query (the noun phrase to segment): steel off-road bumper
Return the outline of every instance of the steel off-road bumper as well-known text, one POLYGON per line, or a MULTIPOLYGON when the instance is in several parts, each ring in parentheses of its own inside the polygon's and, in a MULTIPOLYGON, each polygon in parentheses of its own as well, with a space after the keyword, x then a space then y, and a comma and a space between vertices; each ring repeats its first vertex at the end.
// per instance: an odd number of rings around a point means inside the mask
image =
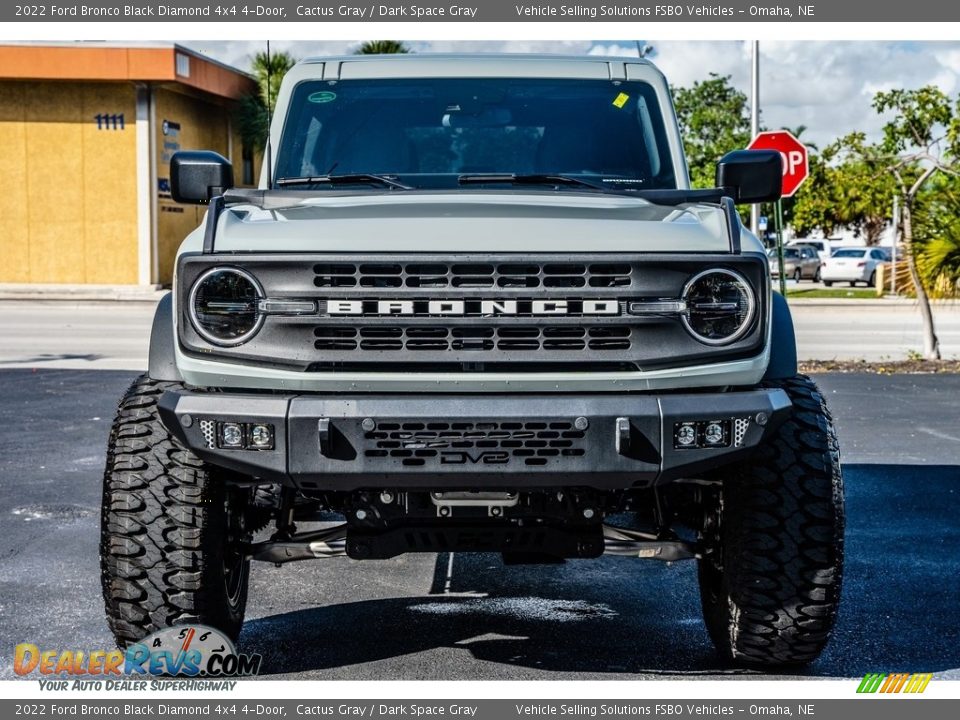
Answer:
POLYGON ((167 428, 204 460, 254 478, 297 486, 308 491, 350 491, 363 488, 452 489, 524 489, 579 486, 607 490, 643 487, 693 475, 747 453, 790 412, 790 400, 781 389, 680 394, 568 395, 445 395, 432 397, 393 395, 289 395, 216 392, 166 391, 160 401, 161 418, 167 428), (234 449, 223 447, 221 436, 222 423, 237 423, 247 430, 264 423, 273 429, 272 447, 268 449, 234 449), (696 423, 701 441, 704 422, 721 421, 727 435, 717 446, 681 448, 675 438, 680 423, 696 423))

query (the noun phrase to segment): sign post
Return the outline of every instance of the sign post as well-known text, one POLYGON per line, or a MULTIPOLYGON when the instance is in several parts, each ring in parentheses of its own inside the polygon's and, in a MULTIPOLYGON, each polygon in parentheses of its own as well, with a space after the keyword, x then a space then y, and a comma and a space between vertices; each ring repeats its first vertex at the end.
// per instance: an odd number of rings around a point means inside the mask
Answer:
MULTIPOLYGON (((781 153, 783 175, 781 197, 792 197, 809 175, 807 147, 788 131, 780 130, 778 131, 766 131, 756 134, 747 149, 752 150, 775 150, 781 153)), ((775 218, 776 225, 780 292, 786 297, 786 282, 784 274, 783 244, 782 237, 783 226, 782 199, 776 201, 775 218)))

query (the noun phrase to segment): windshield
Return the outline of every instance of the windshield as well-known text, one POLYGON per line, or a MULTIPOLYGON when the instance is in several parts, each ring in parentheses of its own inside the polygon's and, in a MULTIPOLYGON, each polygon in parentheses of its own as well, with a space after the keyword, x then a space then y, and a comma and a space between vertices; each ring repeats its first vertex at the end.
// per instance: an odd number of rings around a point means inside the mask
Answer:
MULTIPOLYGON (((568 175, 613 189, 674 189, 677 185, 655 89, 646 83, 593 80, 442 78, 302 82, 293 92, 277 157, 276 179, 312 178, 330 175, 387 175, 415 188, 458 188, 462 175, 568 175)), ((334 187, 317 182, 316 189, 334 187)))
MULTIPOLYGON (((794 248, 783 248, 783 254, 784 258, 789 259, 795 259, 799 257, 799 251, 794 248)), ((767 255, 771 258, 778 258, 778 252, 776 248, 774 248, 767 251, 767 255)))
POLYGON ((864 256, 866 250, 845 249, 835 251, 832 257, 839 258, 860 258, 864 256))

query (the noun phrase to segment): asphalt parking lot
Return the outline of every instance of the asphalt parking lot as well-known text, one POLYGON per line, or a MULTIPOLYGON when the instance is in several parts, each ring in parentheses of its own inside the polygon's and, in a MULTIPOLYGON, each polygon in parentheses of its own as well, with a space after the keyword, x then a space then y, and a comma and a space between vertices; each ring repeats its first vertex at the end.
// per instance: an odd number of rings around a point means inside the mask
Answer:
MULTIPOLYGON (((274 567, 254 565, 248 619, 240 640, 245 650, 264 655, 264 674, 275 679, 440 679, 699 678, 742 673, 718 665, 701 620, 693 563, 665 565, 613 557, 546 567, 503 567, 498 555, 409 556, 389 561, 358 563, 342 558, 274 567)), ((956 643, 960 591, 960 376, 909 376, 829 375, 818 378, 836 414, 844 455, 848 505, 847 562, 842 610, 834 639, 822 658, 802 674, 852 678, 870 672, 904 669, 960 679, 960 644, 956 643)), ((105 441, 116 401, 136 373, 115 371, 0 369, 0 647, 0 677, 12 677, 12 647, 31 641, 45 648, 96 649, 112 646, 101 607, 97 553, 100 487, 105 441)))

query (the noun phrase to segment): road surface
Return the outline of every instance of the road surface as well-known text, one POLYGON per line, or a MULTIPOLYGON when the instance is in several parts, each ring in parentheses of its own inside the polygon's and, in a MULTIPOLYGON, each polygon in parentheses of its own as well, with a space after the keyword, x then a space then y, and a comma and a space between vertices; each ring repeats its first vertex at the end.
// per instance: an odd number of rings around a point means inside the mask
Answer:
MULTIPOLYGON (((263 673, 270 679, 696 679, 755 673, 724 668, 717 662, 701 618, 693 562, 661 563, 612 557, 553 566, 503 566, 497 555, 441 554, 362 563, 340 558, 275 567, 254 563, 247 619, 240 641, 244 650, 264 655, 263 673)), ((801 675, 853 678, 880 670, 923 671, 960 680, 960 645, 957 641, 960 592, 960 376, 825 375, 818 378, 837 418, 847 491, 847 559, 841 612, 834 637, 822 658, 801 675)), ((116 401, 135 375, 128 371, 0 370, 0 638, 0 677, 11 677, 11 649, 19 642, 33 642, 46 649, 94 650, 112 647, 102 610, 97 553, 100 492, 105 442, 116 401)))

